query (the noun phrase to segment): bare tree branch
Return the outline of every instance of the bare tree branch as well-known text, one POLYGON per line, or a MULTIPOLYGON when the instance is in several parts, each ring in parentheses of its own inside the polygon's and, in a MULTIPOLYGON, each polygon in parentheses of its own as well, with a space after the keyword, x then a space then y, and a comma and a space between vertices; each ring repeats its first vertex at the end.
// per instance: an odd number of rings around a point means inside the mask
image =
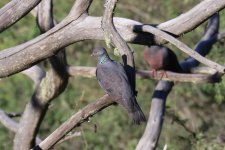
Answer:
POLYGON ((173 84, 174 86, 173 82, 163 81, 159 81, 155 89, 152 99, 151 106, 149 114, 149 116, 146 128, 145 127, 145 131, 136 148, 136 150, 153 150, 156 148, 158 141, 159 135, 160 135, 163 122, 164 118, 165 105, 165 101, 169 93, 172 90, 173 84))
POLYGON ((176 35, 180 35, 188 32, 192 30, 193 30, 192 26, 197 26, 209 18, 209 17, 223 9, 225 6, 225 1, 221 0, 205 0, 200 3, 187 12, 173 19, 163 23, 157 26, 160 29, 176 35))
POLYGON ((38 11, 37 9, 37 23, 39 27, 39 31, 40 29, 41 33, 43 33, 47 32, 49 30, 54 27, 53 15, 52 10, 53 9, 52 6, 52 0, 43 0, 37 7, 38 11))
MULTIPOLYGON (((8 116, 4 111, 0 109, 0 121, 5 127, 11 131, 16 133, 19 127, 19 124, 8 116)), ((41 141, 41 139, 37 137, 36 139, 36 143, 40 143, 41 141)))
POLYGON ((192 73, 196 73, 207 74, 215 74, 217 71, 215 69, 208 67, 195 67, 190 70, 192 73))
MULTIPOLYGON (((67 66, 64 50, 61 50, 60 52, 53 56, 49 59, 51 66, 50 70, 49 70, 44 78, 40 82, 35 90, 30 102, 27 104, 22 117, 20 121, 20 127, 17 132, 14 141, 14 149, 18 150, 31 149, 35 144, 35 138, 39 129, 41 123, 44 117, 49 105, 50 101, 56 97, 63 92, 67 85, 68 81, 68 75, 66 71, 66 64, 67 66)), ((38 8, 38 22, 41 32, 44 32, 50 29, 54 26, 52 15, 52 0, 43 0, 40 4, 38 8)))
MULTIPOLYGON (((160 134, 163 123, 164 117, 166 99, 172 88, 174 84, 173 82, 164 81, 160 81, 157 85, 154 92, 152 99, 152 101, 148 122, 145 131, 136 148, 136 150, 153 150, 156 148, 160 134)), ((201 40, 197 45, 195 49, 195 51, 196 51, 204 56, 208 53, 212 46, 216 41, 212 40, 214 42, 204 42, 205 40, 208 41, 212 41, 209 39, 214 39, 214 35, 218 33, 219 16, 217 14, 216 17, 212 17, 211 16, 209 25, 206 31, 206 32, 201 40), (214 28, 216 29, 211 29, 214 28)), ((185 69, 190 70, 198 65, 200 63, 193 63, 196 65, 191 65, 189 64, 194 61, 188 61, 193 58, 189 57, 188 59, 180 63, 182 68, 185 69)))
POLYGON ((136 77, 135 76, 135 65, 134 58, 133 54, 128 45, 120 35, 117 31, 114 25, 113 20, 113 10, 115 9, 117 0, 108 0, 106 1, 105 2, 105 9, 102 20, 102 27, 104 31, 106 44, 109 45, 111 41, 116 47, 120 53, 120 54, 122 57, 124 64, 125 70, 127 73, 127 75, 133 91, 136 93, 135 86, 136 77))
POLYGON ((38 4, 41 0, 12 0, 3 7, 0 10, 0 32, 4 31, 6 29, 12 25, 24 16, 38 4))
POLYGON ((105 108, 113 104, 115 102, 113 101, 112 101, 108 95, 104 95, 104 96, 80 110, 75 114, 72 116, 58 128, 52 133, 44 140, 37 146, 33 148, 34 150, 40 148, 44 150, 46 150, 52 147, 70 131, 75 127, 88 120, 88 118, 92 116, 100 111, 105 108))
POLYGON ((56 145, 58 145, 68 140, 70 140, 75 137, 81 136, 81 132, 80 131, 78 132, 73 132, 68 134, 58 142, 57 143, 56 145))
MULTIPOLYGON (((104 40, 104 36, 103 32, 101 28, 101 17, 88 17, 84 16, 76 18, 77 15, 70 15, 65 19, 52 29, 36 38, 23 44, 4 50, 0 52, 0 77, 5 77, 14 74, 23 70, 29 67, 46 58, 51 56, 55 53, 61 48, 78 41, 88 39, 99 39, 104 40)), ((133 31, 143 25, 139 22, 122 18, 115 18, 114 21, 117 30, 120 34, 123 39, 128 42, 142 44, 150 44, 159 42, 161 41, 154 41, 152 34, 136 33, 133 31)), ((205 10, 209 4, 216 6, 214 7, 209 7, 214 11, 209 11, 209 13, 203 13, 199 19, 202 20, 209 17, 214 13, 224 8, 224 1, 212 0, 208 0, 206 1, 202 1, 199 5, 202 7, 197 6, 200 12, 205 10)), ((194 19, 194 23, 190 23, 187 29, 182 30, 184 33, 190 29, 195 28, 200 23, 194 19)), ((174 24, 174 30, 167 31, 174 34, 177 29, 181 30, 182 26, 174 24)), ((192 15, 197 17, 199 12, 193 11, 192 15)), ((165 28, 160 27, 161 31, 165 28)), ((184 20, 186 19, 182 17, 184 20)))
POLYGON ((130 65, 128 66, 134 67, 134 59, 131 51, 128 45, 119 34, 116 29, 113 22, 113 11, 116 5, 117 0, 107 0, 104 6, 105 6, 105 9, 102 20, 102 27, 104 31, 105 35, 105 39, 107 43, 107 45, 112 41, 118 49, 122 57, 124 56, 128 57, 124 60, 125 65, 130 65))
POLYGON ((181 50, 186 53, 190 56, 202 63, 209 66, 210 67, 215 69, 222 73, 225 73, 225 67, 216 63, 212 61, 207 59, 201 55, 194 51, 186 45, 178 40, 172 36, 164 32, 159 30, 159 29, 151 27, 152 26, 143 26, 142 29, 143 31, 152 33, 153 34, 159 37, 164 39, 172 44, 181 50))
POLYGON ((76 0, 76 1, 71 10, 69 16, 74 16, 72 17, 78 18, 83 14, 87 14, 88 12, 88 10, 92 2, 92 0, 76 0))
POLYGON ((27 76, 31 79, 32 79, 34 83, 34 87, 35 87, 40 83, 42 78, 45 77, 45 73, 46 74, 44 70, 38 66, 36 65, 34 66, 32 66, 32 67, 25 70, 20 73, 27 75, 25 76, 27 76))
POLYGON ((79 76, 84 77, 91 78, 96 76, 96 67, 91 67, 75 66, 69 66, 71 67, 67 67, 67 71, 70 76, 79 76))
POLYGON ((4 111, 0 109, 0 122, 7 128, 11 131, 16 132, 17 132, 18 128, 19 128, 19 124, 9 117, 4 111))
MULTIPOLYGON (((197 68, 194 70, 192 71, 203 73, 205 74, 186 74, 176 73, 168 71, 159 71, 155 74, 154 75, 150 72, 152 71, 140 70, 136 70, 136 74, 138 78, 145 79, 149 79, 162 80, 179 82, 183 82, 202 83, 214 83, 220 81, 221 77, 221 75, 217 74, 217 71, 208 67, 203 67, 205 68, 197 68), (162 78, 162 74, 163 72, 167 74, 167 76, 163 76, 162 78)), ((71 76, 77 76, 86 77, 88 78, 95 77, 96 73, 96 67, 86 67, 76 66, 72 66, 67 68, 68 74, 71 76)))

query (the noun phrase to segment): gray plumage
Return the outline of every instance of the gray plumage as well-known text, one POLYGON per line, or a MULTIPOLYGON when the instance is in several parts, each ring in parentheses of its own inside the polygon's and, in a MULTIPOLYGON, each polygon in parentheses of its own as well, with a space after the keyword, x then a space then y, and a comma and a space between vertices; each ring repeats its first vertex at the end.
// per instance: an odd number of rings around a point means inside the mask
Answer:
POLYGON ((97 66, 96 75, 98 81, 100 85, 105 91, 113 100, 121 105, 128 111, 129 115, 133 117, 133 122, 136 124, 140 124, 141 121, 145 121, 145 117, 137 102, 134 94, 132 90, 126 73, 124 69, 123 65, 115 61, 111 60, 106 51, 104 48, 95 48, 93 51, 92 55, 98 57, 98 62, 97 66))

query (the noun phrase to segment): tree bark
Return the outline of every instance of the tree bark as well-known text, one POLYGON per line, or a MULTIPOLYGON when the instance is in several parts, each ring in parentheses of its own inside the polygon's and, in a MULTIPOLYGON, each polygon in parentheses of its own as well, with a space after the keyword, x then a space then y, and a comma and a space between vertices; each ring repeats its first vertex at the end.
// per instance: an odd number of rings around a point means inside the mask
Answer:
POLYGON ((6 29, 15 23, 20 19, 22 18, 40 2, 42 0, 12 0, 3 7, 0 10, 0 32, 4 31, 6 29))

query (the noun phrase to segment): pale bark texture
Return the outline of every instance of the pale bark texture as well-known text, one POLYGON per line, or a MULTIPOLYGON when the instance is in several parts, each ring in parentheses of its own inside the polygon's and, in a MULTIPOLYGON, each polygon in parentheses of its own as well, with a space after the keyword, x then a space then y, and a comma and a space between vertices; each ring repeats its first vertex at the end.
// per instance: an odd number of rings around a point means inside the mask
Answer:
POLYGON ((156 148, 163 125, 163 121, 165 113, 165 102, 174 85, 174 81, 198 83, 211 83, 220 82, 225 71, 225 67, 205 57, 211 49, 214 43, 225 38, 225 32, 218 33, 219 25, 219 17, 218 12, 225 8, 225 0, 204 0, 185 13, 172 19, 157 25, 144 24, 135 20, 113 16, 116 6, 117 0, 106 0, 104 6, 101 7, 104 9, 102 16, 97 17, 89 15, 88 11, 92 4, 92 0, 76 0, 69 13, 62 21, 57 24, 53 17, 53 7, 52 0, 12 0, 0 9, 0 32, 2 32, 24 17, 28 13, 33 9, 33 13, 36 18, 38 27, 40 31, 40 35, 24 43, 0 51, 0 78, 7 77, 21 72, 30 78, 33 82, 34 91, 27 104, 18 123, 11 118, 4 111, 0 109, 0 122, 9 130, 15 132, 14 144, 13 146, 14 150, 18 150, 41 149, 46 150, 54 147, 59 141, 64 142, 63 138, 73 129, 81 125, 91 117, 114 103, 107 94, 81 109, 73 115, 42 141, 37 136, 40 126, 48 110, 50 102, 63 93, 67 86, 69 81, 69 77, 79 76, 91 78, 95 76, 96 68, 88 66, 71 66, 67 64, 65 47, 71 44, 84 40, 105 40, 107 46, 111 49, 118 50, 122 58, 129 81, 135 93, 137 94, 135 85, 136 81, 136 77, 142 79, 154 79, 159 81, 151 98, 152 103, 147 124, 145 131, 135 150, 152 150, 156 148), (133 54, 134 52, 129 47, 128 43, 143 45, 153 45, 170 43, 190 56, 180 64, 185 73, 166 72, 167 76, 161 78, 161 72, 153 76, 150 71, 135 69, 135 60, 133 54), (187 44, 185 44, 176 38, 196 28, 208 19, 210 18, 207 29, 204 35, 197 45, 194 52, 187 44), (196 68, 200 63, 206 65, 207 67, 196 68), (40 65, 44 62, 50 65, 48 68, 40 65))
MULTIPOLYGON (((14 141, 14 150, 24 150, 29 149, 35 146, 35 139, 41 123, 43 119, 48 108, 49 103, 62 92, 64 91, 68 82, 68 75, 66 71, 66 60, 64 51, 62 50, 57 54, 48 59, 51 65, 51 70, 47 71, 46 75, 41 78, 39 83, 36 87, 33 95, 31 99, 28 103, 20 120, 19 128, 16 134, 14 141)), ((41 33, 47 31, 54 26, 53 22, 52 13, 52 0, 44 0, 39 4, 38 11, 38 22, 41 33)))

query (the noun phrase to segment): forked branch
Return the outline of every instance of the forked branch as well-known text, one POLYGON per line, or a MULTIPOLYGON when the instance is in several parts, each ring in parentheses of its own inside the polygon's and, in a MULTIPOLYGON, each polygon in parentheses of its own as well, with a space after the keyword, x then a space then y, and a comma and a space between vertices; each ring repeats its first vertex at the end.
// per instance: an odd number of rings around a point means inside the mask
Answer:
POLYGON ((122 56, 126 72, 132 88, 135 94, 135 83, 136 79, 135 74, 135 65, 134 58, 133 54, 125 40, 123 39, 117 31, 114 25, 113 20, 113 10, 115 9, 117 0, 106 0, 105 3, 105 8, 102 20, 102 26, 105 36, 105 40, 107 45, 111 44, 111 40, 115 46, 118 51, 119 51, 121 56, 122 56))
MULTIPOLYGON (((63 50, 56 54, 49 59, 51 65, 50 69, 46 74, 38 83, 30 100, 27 104, 25 108, 24 112, 20 120, 20 123, 18 131, 16 133, 14 141, 14 149, 19 150, 23 150, 32 148, 35 144, 35 139, 41 123, 47 111, 50 101, 56 97, 63 92, 67 85, 68 81, 68 75, 66 71, 66 61, 64 52, 63 50)), ((41 32, 44 32, 50 29, 54 26, 53 22, 52 13, 52 0, 42 0, 38 9, 38 11, 42 11, 38 13, 38 22, 41 32)), ((32 76, 31 74, 28 75, 32 76)))
MULTIPOLYGON (((38 62, 51 56, 56 53, 59 49, 77 41, 89 39, 98 39, 105 40, 104 34, 101 27, 101 22, 102 18, 98 17, 93 17, 79 14, 82 15, 78 18, 75 18, 80 15, 70 15, 67 17, 58 25, 44 34, 41 35, 36 38, 25 43, 12 48, 6 49, 0 52, 0 77, 5 77, 14 74, 23 70, 30 67, 38 62), (55 44, 48 44, 53 43, 55 44)), ((163 31, 165 27, 169 33, 176 35, 176 32, 179 28, 179 35, 188 31, 196 27, 206 18, 207 18, 225 7, 225 1, 219 0, 208 0, 202 2, 196 6, 199 11, 194 11, 190 10, 193 16, 198 16, 199 12, 205 12, 204 10, 208 8, 208 5, 210 5, 211 10, 207 13, 202 13, 199 18, 201 22, 195 19, 188 24, 188 28, 184 28, 184 26, 180 26, 179 24, 175 24, 171 25, 169 21, 164 23, 163 27, 157 26, 163 31), (168 23, 172 26, 171 30, 167 28, 168 23)), ((121 36, 126 42, 142 44, 143 45, 155 43, 159 43, 160 41, 155 40, 151 34, 141 33, 137 33, 133 31, 138 27, 142 27, 141 23, 133 20, 122 18, 114 18, 114 23, 118 32, 119 32, 121 36)), ((184 22, 188 18, 178 17, 177 18, 183 18, 178 21, 184 22)), ((84 11, 79 11, 85 14, 86 10, 84 11)), ((92 2, 87 0, 86 0, 83 2, 92 2)), ((89 6, 90 6, 85 4, 84 6, 89 6)), ((195 7, 193 9, 197 10, 195 7)))

